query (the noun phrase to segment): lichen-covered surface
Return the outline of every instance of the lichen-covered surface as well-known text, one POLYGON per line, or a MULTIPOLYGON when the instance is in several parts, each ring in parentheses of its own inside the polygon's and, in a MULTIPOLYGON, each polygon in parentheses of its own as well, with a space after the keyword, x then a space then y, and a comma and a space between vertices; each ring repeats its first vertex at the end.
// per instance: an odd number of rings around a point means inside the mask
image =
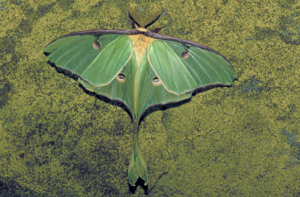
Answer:
POLYGON ((42 0, 38 1, 30 0, 0 0, 0 182, 0 196, 144 196, 144 190, 139 186, 134 194, 128 190, 127 179, 127 170, 132 147, 132 142, 130 118, 122 108, 103 101, 85 93, 75 80, 57 72, 47 62, 42 50, 48 43, 62 35, 75 31, 91 29, 127 29, 131 27, 126 10, 127 6, 134 6, 145 17, 153 11, 163 9, 162 17, 151 28, 165 26, 159 33, 186 39, 206 45, 218 51, 232 62, 239 78, 231 88, 216 88, 197 94, 188 102, 182 105, 149 114, 141 123, 139 140, 143 156, 149 171, 150 196, 300 196, 300 141, 299 137, 300 115, 300 35, 300 1, 292 0, 267 0, 255 1, 219 0, 153 1, 140 4, 136 1, 63 0, 42 0))

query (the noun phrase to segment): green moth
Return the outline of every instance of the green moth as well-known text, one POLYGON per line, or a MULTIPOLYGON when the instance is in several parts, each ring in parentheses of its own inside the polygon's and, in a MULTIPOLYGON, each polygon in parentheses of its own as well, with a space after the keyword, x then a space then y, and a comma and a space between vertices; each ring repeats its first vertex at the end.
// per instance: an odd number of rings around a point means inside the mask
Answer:
POLYGON ((146 165, 141 155, 138 143, 138 130, 141 117, 145 111, 155 105, 161 105, 173 102, 177 102, 191 97, 194 90, 211 86, 230 86, 237 77, 231 64, 226 58, 214 50, 200 44, 186 40, 158 34, 159 28, 149 31, 145 29, 159 18, 159 14, 151 17, 145 22, 141 22, 134 10, 130 8, 129 13, 132 24, 132 30, 92 30, 76 32, 65 35, 53 41, 43 49, 48 59, 59 68, 65 70, 78 77, 78 81, 88 90, 100 95, 122 102, 128 109, 131 115, 135 129, 133 135, 133 149, 128 172, 129 185, 134 186, 139 178, 145 181, 145 186, 148 182, 148 174, 146 165), (135 24, 139 26, 135 29, 135 24))

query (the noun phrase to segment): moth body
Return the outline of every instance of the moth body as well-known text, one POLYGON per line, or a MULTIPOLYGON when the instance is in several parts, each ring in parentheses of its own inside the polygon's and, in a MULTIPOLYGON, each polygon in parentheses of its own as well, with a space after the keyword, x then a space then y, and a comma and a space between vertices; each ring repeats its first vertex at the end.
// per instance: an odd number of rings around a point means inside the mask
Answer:
POLYGON ((138 34, 134 35, 130 35, 128 36, 132 41, 134 52, 135 52, 138 64, 138 68, 139 67, 142 59, 146 51, 149 47, 152 42, 157 39, 146 36, 142 34, 138 34))

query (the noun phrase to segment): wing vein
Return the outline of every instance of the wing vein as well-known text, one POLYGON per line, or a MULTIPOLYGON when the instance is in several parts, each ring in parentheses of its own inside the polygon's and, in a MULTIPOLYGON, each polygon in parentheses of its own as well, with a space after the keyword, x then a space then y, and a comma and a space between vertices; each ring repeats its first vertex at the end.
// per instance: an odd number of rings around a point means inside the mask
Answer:
MULTIPOLYGON (((55 62, 52 62, 56 64, 56 62, 57 62, 64 56, 68 53, 72 51, 73 50, 66 50, 65 53, 61 54, 58 59, 55 60, 55 62)), ((79 38, 74 38, 74 39, 69 41, 68 43, 72 41, 74 42, 75 41, 81 37, 77 37, 79 38)), ((51 53, 54 54, 54 53, 55 52, 51 53)), ((58 48, 57 47, 57 49, 58 49, 58 48)), ((51 56, 51 55, 50 54, 50 56, 51 56)))
MULTIPOLYGON (((77 53, 73 55, 71 59, 70 57, 70 61, 69 59, 65 64, 64 67, 68 67, 67 66, 69 63, 70 62, 79 54, 84 50, 86 49, 84 48, 82 48, 76 52, 77 53)), ((72 72, 73 74, 74 72, 77 68, 78 68, 79 64, 77 64, 76 67, 75 66, 72 72)), ((86 41, 84 43, 88 42, 90 41, 86 41)))
POLYGON ((210 79, 211 83, 214 83, 211 77, 207 72, 206 70, 202 65, 193 55, 193 52, 195 55, 195 56, 199 57, 201 60, 201 57, 200 56, 196 56, 198 55, 194 53, 193 51, 189 50, 189 52, 192 52, 190 54, 202 69, 208 77, 210 79))

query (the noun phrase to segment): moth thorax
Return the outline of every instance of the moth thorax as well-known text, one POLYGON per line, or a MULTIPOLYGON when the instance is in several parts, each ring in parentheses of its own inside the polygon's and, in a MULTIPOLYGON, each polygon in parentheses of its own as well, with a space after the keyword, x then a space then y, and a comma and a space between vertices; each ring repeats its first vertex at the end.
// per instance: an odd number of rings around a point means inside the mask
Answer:
POLYGON ((142 34, 139 34, 135 35, 129 35, 129 37, 132 41, 133 46, 137 59, 138 63, 138 67, 139 66, 142 59, 148 47, 155 39, 146 36, 142 34))

